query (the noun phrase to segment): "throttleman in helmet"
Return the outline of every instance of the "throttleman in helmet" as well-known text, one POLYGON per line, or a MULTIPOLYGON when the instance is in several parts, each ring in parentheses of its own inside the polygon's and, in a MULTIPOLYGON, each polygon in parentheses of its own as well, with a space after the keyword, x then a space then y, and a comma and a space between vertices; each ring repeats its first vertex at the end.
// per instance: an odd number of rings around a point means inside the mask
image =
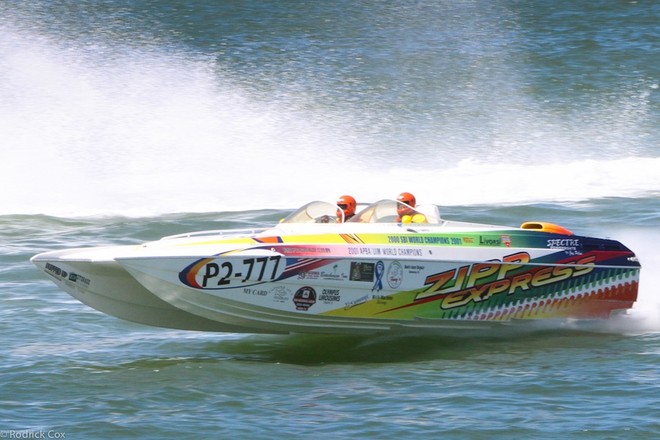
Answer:
POLYGON ((402 192, 397 198, 398 203, 397 208, 397 215, 396 222, 407 223, 426 223, 426 217, 414 209, 416 206, 416 199, 414 195, 408 192, 402 192))
POLYGON ((355 215, 356 207, 356 201, 352 196, 348 195, 344 195, 339 197, 336 203, 339 209, 337 211, 337 222, 339 223, 347 221, 355 215))

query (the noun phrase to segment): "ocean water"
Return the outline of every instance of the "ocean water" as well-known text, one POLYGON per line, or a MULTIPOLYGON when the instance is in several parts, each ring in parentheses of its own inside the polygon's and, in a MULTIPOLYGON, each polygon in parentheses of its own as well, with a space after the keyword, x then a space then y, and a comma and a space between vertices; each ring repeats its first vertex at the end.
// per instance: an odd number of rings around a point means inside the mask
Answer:
POLYGON ((522 438, 631 439, 660 437, 660 72, 660 3, 640 1, 339 1, 335 2, 263 1, 6 1, 0 3, 0 394, 0 438, 452 438, 463 439, 522 438), (590 327, 569 324, 522 334, 481 337, 356 337, 213 334, 151 328, 105 316, 67 296, 29 263, 29 257, 41 251, 77 246, 136 243, 191 230, 269 225, 309 200, 331 200, 346 192, 365 202, 394 197, 401 191, 412 191, 420 201, 439 204, 446 218, 514 225, 526 220, 553 221, 581 234, 616 238, 634 250, 643 264, 639 298, 628 316, 590 327))

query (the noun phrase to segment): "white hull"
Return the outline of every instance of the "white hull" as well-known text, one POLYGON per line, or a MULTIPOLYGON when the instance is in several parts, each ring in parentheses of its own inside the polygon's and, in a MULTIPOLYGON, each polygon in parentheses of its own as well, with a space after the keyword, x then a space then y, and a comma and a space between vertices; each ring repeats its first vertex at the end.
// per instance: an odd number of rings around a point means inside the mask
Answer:
POLYGON ((184 330, 224 332, 257 332, 248 329, 210 320, 191 314, 164 301, 144 287, 121 266, 107 255, 120 255, 133 247, 119 246, 93 249, 83 248, 43 253, 33 257, 32 262, 46 273, 57 286, 81 302, 103 313, 132 322, 151 326, 184 330))
POLYGON ((533 222, 530 229, 445 221, 427 211, 428 223, 392 223, 394 202, 381 201, 363 210, 357 223, 326 223, 336 207, 323 214, 322 205, 315 201, 291 215, 294 220, 321 218, 320 222, 282 223, 270 229, 254 231, 213 231, 169 237, 140 245, 67 250, 38 254, 31 260, 65 291, 87 305, 112 316, 147 325, 186 330, 261 333, 315 333, 344 334, 464 332, 511 328, 514 323, 571 319, 603 319, 632 307, 637 295, 640 266, 634 253, 617 241, 577 236, 560 226, 533 222))
POLYGON ((393 333, 398 334, 427 334, 436 332, 445 334, 449 331, 468 331, 481 332, 507 327, 509 323, 502 322, 418 319, 414 320, 374 319, 363 319, 317 315, 305 315, 233 300, 164 282, 160 279, 139 271, 129 271, 145 286, 157 295, 178 308, 207 319, 253 329, 257 332, 276 333, 348 334, 355 335, 363 335, 393 333))

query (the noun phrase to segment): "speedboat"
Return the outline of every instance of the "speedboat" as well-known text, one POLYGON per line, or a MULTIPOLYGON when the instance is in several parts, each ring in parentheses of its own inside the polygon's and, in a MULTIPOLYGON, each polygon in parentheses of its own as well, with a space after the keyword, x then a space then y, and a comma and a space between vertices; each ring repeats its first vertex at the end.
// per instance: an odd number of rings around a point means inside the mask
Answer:
POLYGON ((270 333, 367 334, 397 332, 425 333, 473 329, 487 330, 517 323, 550 320, 602 320, 630 309, 636 300, 641 266, 635 254, 618 241, 577 235, 556 224, 530 220, 516 227, 443 220, 436 205, 421 205, 414 209, 395 200, 383 200, 367 206, 346 222, 334 220, 340 212, 335 204, 319 201, 308 203, 271 228, 205 231, 169 236, 145 244, 59 250, 37 254, 30 260, 64 291, 96 310, 130 321, 153 326, 189 330, 248 333, 270 333), (400 218, 401 209, 407 209, 410 214, 400 218))

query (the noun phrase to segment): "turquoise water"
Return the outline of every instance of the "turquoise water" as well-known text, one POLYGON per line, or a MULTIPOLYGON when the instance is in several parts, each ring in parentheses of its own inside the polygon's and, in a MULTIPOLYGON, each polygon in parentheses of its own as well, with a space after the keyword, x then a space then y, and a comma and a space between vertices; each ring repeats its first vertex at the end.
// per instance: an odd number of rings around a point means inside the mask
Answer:
POLYGON ((660 253, 660 131, 658 34, 659 6, 649 2, 465 1, 373 2, 111 1, 7 1, 0 4, 0 244, 0 438, 7 438, 234 438, 655 438, 660 436, 660 253), (34 253, 66 247, 134 243, 192 230, 269 225, 311 199, 331 200, 346 192, 365 202, 391 197, 404 190, 414 192, 420 201, 440 204, 446 218, 514 225, 530 219, 556 222, 580 234, 617 238, 637 253, 643 266, 639 300, 628 317, 589 327, 569 323, 524 334, 494 334, 488 337, 334 337, 212 334, 148 328, 100 314, 62 292, 27 261, 34 253))
MULTIPOLYGON (((600 223, 601 233, 615 232, 638 252, 645 266, 639 300, 629 316, 591 327, 567 324, 519 334, 494 334, 488 337, 336 337, 212 334, 151 328, 109 317, 86 307, 59 290, 27 261, 30 255, 46 249, 85 244, 133 243, 178 231, 242 225, 259 226, 287 214, 276 210, 167 215, 145 218, 110 217, 72 220, 54 217, 14 215, 2 216, 3 267, 0 271, 2 290, 0 413, 1 429, 10 434, 24 431, 65 433, 67 438, 240 438, 307 437, 332 438, 358 437, 485 438, 531 437, 536 438, 653 438, 660 430, 657 408, 660 367, 660 305, 657 298, 657 255, 647 238, 657 239, 658 200, 646 200, 637 224, 620 229, 626 218, 609 217, 600 223)), ((504 208, 454 207, 446 215, 462 213, 462 218, 504 221, 524 213, 578 225, 616 204, 609 202, 569 209, 555 205, 504 208)))

